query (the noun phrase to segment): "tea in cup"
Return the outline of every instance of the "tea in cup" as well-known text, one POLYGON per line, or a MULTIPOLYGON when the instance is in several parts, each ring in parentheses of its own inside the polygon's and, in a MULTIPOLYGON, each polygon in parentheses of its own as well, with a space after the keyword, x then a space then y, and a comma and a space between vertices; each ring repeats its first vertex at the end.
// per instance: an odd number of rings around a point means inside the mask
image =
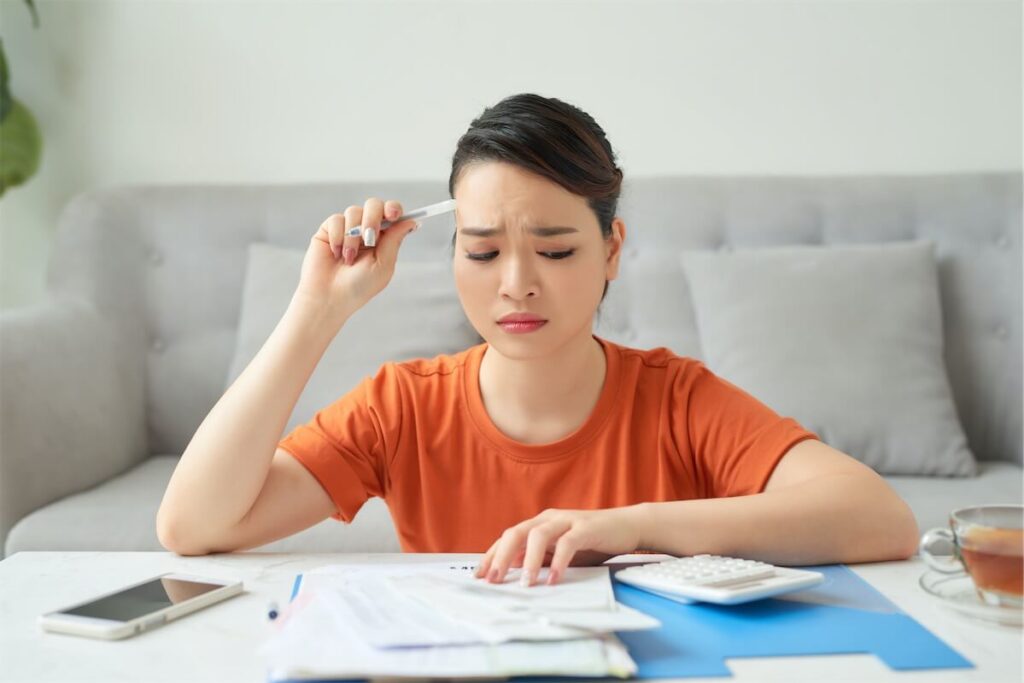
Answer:
POLYGON ((980 598, 987 604, 1020 608, 1024 603, 1024 505, 983 505, 954 510, 949 517, 950 529, 931 529, 922 536, 919 548, 922 558, 935 570, 946 573, 965 571, 970 576, 980 598), (953 544, 953 559, 941 559, 932 553, 930 548, 940 539, 953 544))

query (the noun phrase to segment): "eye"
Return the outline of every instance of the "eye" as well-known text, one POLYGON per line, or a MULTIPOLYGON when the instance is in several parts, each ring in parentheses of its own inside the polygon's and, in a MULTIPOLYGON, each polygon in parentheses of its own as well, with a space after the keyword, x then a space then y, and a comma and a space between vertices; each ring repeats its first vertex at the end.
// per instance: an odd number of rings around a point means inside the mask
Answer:
MULTIPOLYGON (((559 260, 564 259, 574 254, 575 249, 570 249, 570 250, 558 252, 538 252, 552 260, 559 260)), ((496 250, 491 252, 477 254, 467 253, 466 256, 471 260, 484 262, 492 260, 498 253, 496 250)))

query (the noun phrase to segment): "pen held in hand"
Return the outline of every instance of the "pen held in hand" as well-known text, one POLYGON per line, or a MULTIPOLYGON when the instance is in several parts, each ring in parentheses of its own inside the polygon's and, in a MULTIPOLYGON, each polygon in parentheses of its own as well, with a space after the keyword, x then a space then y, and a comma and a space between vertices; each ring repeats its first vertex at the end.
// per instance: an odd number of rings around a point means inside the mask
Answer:
MULTIPOLYGON (((441 215, 455 211, 456 205, 456 200, 452 199, 416 209, 407 213, 392 221, 382 221, 380 229, 381 233, 392 225, 405 220, 414 219, 418 221, 428 218, 441 215)), ((363 226, 354 226, 346 231, 346 236, 351 237, 360 236, 363 230, 363 226)))

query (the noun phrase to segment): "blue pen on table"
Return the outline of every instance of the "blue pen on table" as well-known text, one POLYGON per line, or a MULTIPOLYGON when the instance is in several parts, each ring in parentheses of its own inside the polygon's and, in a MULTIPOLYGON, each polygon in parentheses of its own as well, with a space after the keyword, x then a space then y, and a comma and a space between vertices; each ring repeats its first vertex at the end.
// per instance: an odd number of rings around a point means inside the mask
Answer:
MULTIPOLYGON (((394 224, 406 220, 412 219, 421 220, 432 217, 441 215, 455 211, 456 207, 456 200, 451 199, 416 209, 409 212, 392 221, 382 221, 380 229, 382 232, 394 224)), ((360 236, 363 230, 363 226, 355 226, 346 231, 346 236, 351 237, 360 236)))

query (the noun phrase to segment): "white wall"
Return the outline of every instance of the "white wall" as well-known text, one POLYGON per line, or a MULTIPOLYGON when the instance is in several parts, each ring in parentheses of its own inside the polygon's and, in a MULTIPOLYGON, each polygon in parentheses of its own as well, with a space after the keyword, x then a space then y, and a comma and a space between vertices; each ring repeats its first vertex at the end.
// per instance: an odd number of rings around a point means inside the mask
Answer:
POLYGON ((527 91, 562 98, 591 113, 608 133, 626 174, 838 174, 1021 170, 1021 4, 1017 0, 733 2, 722 0, 695 2, 397 2, 59 1, 37 0, 42 26, 34 31, 23 0, 0 0, 0 30, 11 68, 13 94, 34 112, 43 131, 45 150, 39 174, 0 198, 0 308, 23 305, 41 299, 51 237, 62 206, 81 190, 118 183, 285 182, 383 178, 446 179, 456 140, 483 108, 510 94, 527 91))

